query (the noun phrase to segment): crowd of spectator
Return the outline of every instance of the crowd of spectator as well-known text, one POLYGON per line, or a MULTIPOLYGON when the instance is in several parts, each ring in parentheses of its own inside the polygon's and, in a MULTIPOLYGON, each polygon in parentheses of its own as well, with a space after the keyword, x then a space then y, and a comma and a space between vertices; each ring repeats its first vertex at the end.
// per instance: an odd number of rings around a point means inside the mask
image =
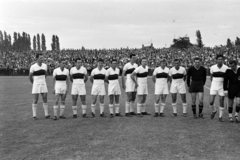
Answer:
POLYGON ((192 47, 187 49, 165 48, 160 48, 146 47, 138 49, 130 49, 126 48, 122 49, 99 49, 101 50, 93 49, 65 50, 57 51, 14 51, 0 52, 0 70, 10 70, 15 71, 24 70, 22 71, 28 70, 35 60, 35 55, 40 52, 42 52, 45 58, 44 63, 48 64, 49 74, 58 66, 58 61, 60 58, 64 58, 68 59, 69 64, 68 65, 69 68, 74 65, 74 60, 79 57, 83 60, 84 64, 88 71, 91 71, 95 66, 96 68, 98 58, 103 58, 105 61, 105 67, 108 68, 112 59, 115 58, 119 61, 119 68, 122 69, 125 63, 127 63, 129 59, 129 55, 132 53, 137 55, 137 63, 141 63, 140 62, 141 57, 148 57, 148 65, 150 69, 154 69, 155 67, 159 65, 159 59, 165 58, 168 62, 168 66, 171 67, 172 63, 175 58, 180 58, 183 66, 187 68, 192 65, 193 58, 197 56, 202 58, 202 65, 207 68, 216 63, 215 60, 216 54, 223 54, 225 58, 225 64, 231 59, 235 59, 240 60, 240 47, 236 46, 230 49, 224 46, 212 47, 202 47, 204 48, 192 47))

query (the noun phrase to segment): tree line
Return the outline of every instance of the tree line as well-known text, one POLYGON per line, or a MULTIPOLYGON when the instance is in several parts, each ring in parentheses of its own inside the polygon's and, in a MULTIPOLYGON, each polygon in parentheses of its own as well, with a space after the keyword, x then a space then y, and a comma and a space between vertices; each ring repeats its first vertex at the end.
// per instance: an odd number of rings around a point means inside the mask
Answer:
MULTIPOLYGON (((200 48, 204 47, 204 46, 201 33, 200 30, 197 30, 196 33, 196 44, 192 44, 190 41, 190 39, 187 35, 183 37, 180 37, 177 39, 174 38, 173 40, 173 44, 170 46, 173 48, 178 48, 182 49, 187 48, 194 46, 196 46, 200 48)), ((240 40, 237 36, 235 42, 232 42, 228 37, 226 45, 227 48, 231 48, 235 46, 240 46, 240 40)))
MULTIPOLYGON (((18 32, 19 33, 15 32, 13 34, 13 40, 12 38, 10 34, 9 35, 6 31, 2 32, 0 29, 0 51, 27 51, 31 50, 38 51, 45 51, 47 50, 46 43, 46 39, 44 34, 42 33, 40 37, 40 34, 35 35, 34 34, 33 39, 31 44, 31 38, 30 34, 26 33, 27 32, 22 32, 22 34, 18 32), (32 48, 31 46, 32 45, 32 48)), ((57 35, 53 35, 52 38, 51 49, 54 50, 60 50, 60 47, 59 38, 57 35)))

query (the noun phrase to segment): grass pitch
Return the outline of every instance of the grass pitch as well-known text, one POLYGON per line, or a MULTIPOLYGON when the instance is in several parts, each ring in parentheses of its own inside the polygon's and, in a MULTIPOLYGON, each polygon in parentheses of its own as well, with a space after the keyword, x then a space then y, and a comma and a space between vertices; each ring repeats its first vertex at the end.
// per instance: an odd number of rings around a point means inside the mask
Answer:
MULTIPOLYGON (((114 159, 118 160, 123 159, 135 160, 146 159, 233 159, 239 159, 239 135, 240 131, 239 124, 228 122, 228 115, 226 109, 224 116, 225 122, 219 123, 217 116, 211 121, 210 116, 211 111, 208 106, 209 98, 209 89, 210 83, 208 80, 205 88, 204 105, 204 112, 205 119, 193 119, 191 109, 191 101, 189 93, 187 94, 188 106, 188 117, 186 118, 181 116, 182 110, 180 97, 178 97, 177 105, 178 109, 178 117, 172 117, 171 97, 168 95, 165 111, 166 117, 157 118, 153 117, 154 109, 154 85, 149 77, 149 94, 147 100, 147 111, 153 114, 150 116, 145 116, 141 118, 135 117, 130 118, 126 117, 119 117, 109 118, 109 111, 108 106, 109 98, 105 96, 105 112, 108 118, 99 118, 99 105, 97 105, 97 117, 85 119, 81 117, 74 119, 72 118, 71 97, 69 93, 66 103, 65 115, 68 119, 55 121, 45 119, 42 106, 42 100, 40 99, 38 104, 37 117, 40 118, 36 121, 31 119, 32 115, 31 102, 32 104, 31 85, 27 77, 0 77, 0 159, 5 160, 40 159, 59 160, 63 159, 70 160, 87 159, 85 160, 96 159, 114 159)), ((52 82, 52 77, 48 77, 47 80, 49 92, 48 97, 50 115, 54 115, 52 110, 54 96, 52 92, 53 87, 52 82)), ((90 116, 90 111, 91 98, 90 94, 91 88, 91 84, 88 80, 87 85, 87 111, 90 116)), ((120 111, 124 115, 124 106, 126 95, 123 90, 120 102, 120 111)), ((80 104, 78 100, 78 114, 81 115, 80 104)), ((215 102, 218 107, 218 97, 215 102)))

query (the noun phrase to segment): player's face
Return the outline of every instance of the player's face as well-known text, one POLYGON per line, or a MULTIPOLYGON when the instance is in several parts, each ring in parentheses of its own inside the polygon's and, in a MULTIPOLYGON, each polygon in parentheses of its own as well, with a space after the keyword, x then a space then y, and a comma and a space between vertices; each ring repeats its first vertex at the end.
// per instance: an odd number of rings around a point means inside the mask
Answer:
POLYGON ((222 57, 218 57, 217 62, 220 66, 221 65, 223 64, 223 58, 222 57))
POLYGON ((101 67, 103 67, 103 62, 99 61, 101 62, 98 62, 98 66, 101 67))
POLYGON ((180 61, 176 61, 174 62, 175 66, 175 67, 179 67, 180 65, 180 61))
POLYGON ((146 59, 142 59, 141 64, 143 65, 141 66, 146 66, 147 64, 147 60, 146 59))
POLYGON ((196 67, 200 67, 200 60, 195 60, 195 62, 194 62, 196 67))
POLYGON ((68 61, 62 61, 61 60, 60 67, 64 68, 66 66, 67 62, 68 61))
POLYGON ((38 61, 42 63, 43 61, 43 55, 39 55, 38 60, 38 61))
POLYGON ((112 61, 112 66, 113 68, 117 67, 117 62, 116 61, 112 61))
POLYGON ((76 67, 80 67, 82 65, 82 61, 81 60, 77 60, 76 65, 76 67))
POLYGON ((165 67, 166 66, 166 62, 164 61, 161 62, 161 67, 165 67))
POLYGON ((136 60, 136 56, 133 56, 131 59, 132 62, 135 62, 136 60))
POLYGON ((229 64, 229 66, 232 70, 236 70, 237 64, 236 66, 233 62, 232 64, 229 64))

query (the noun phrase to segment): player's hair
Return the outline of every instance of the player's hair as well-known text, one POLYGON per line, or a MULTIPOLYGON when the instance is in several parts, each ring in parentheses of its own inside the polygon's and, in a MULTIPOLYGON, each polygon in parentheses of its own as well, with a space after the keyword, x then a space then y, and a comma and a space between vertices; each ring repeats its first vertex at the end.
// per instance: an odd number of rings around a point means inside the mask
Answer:
POLYGON ((229 64, 232 64, 237 65, 237 61, 235 60, 231 60, 230 59, 229 64))
POLYGON ((134 54, 130 54, 130 59, 135 56, 137 55, 134 54))
POLYGON ((217 59, 220 57, 224 58, 225 57, 221 54, 219 54, 216 56, 216 60, 217 59))
POLYGON ((194 61, 198 60, 201 61, 201 58, 200 57, 196 57, 195 56, 194 61))
POLYGON ((66 58, 60 58, 58 61, 60 64, 61 62, 66 60, 66 58))
POLYGON ((40 58, 38 57, 44 54, 40 53, 37 53, 36 55, 36 59, 40 58))
POLYGON ((117 59, 113 59, 112 58, 111 63, 115 61, 116 63, 117 61, 117 59))
POLYGON ((177 58, 176 59, 175 57, 174 62, 178 61, 179 63, 180 59, 177 58))
POLYGON ((76 58, 75 61, 76 63, 78 60, 82 60, 80 58, 76 58))
POLYGON ((98 62, 103 62, 104 64, 104 61, 101 57, 100 59, 99 57, 98 62))

